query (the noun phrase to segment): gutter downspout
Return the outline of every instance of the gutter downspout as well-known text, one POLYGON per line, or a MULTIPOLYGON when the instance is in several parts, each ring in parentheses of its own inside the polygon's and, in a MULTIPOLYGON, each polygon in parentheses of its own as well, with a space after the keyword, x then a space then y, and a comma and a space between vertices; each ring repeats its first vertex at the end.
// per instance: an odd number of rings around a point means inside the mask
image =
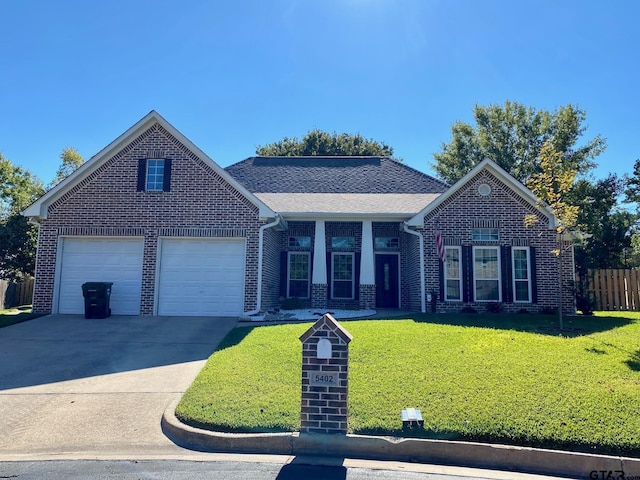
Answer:
POLYGON ((281 217, 277 214, 273 222, 261 226, 259 230, 259 240, 258 263, 257 293, 256 309, 243 313, 243 316, 251 316, 260 313, 261 307, 262 278, 263 266, 263 242, 264 232, 266 229, 274 227, 281 223, 281 217))
POLYGON ((424 239, 421 233, 418 232, 409 228, 406 222, 403 222, 403 231, 407 233, 418 237, 419 241, 419 245, 420 267, 420 280, 421 302, 421 312, 426 314, 425 283, 424 258, 424 239))

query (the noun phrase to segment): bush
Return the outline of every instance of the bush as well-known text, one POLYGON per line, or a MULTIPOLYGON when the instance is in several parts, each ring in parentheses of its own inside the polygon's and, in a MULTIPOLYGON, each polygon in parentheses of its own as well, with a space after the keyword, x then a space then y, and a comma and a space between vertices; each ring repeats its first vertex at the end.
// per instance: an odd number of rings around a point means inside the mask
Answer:
POLYGON ((302 309, 305 307, 304 302, 300 299, 296 297, 291 297, 293 298, 287 298, 281 301, 281 309, 284 310, 295 310, 302 309))
POLYGON ((468 306, 461 308, 460 314, 461 313, 466 314, 474 314, 478 313, 476 309, 472 307, 468 306))
POLYGON ((503 304, 499 302, 492 302, 488 304, 487 304, 486 308, 488 313, 492 313, 494 314, 501 313, 503 310, 503 304))
POLYGON ((589 291, 586 283, 586 279, 582 280, 581 276, 581 280, 575 283, 574 292, 576 300, 576 308, 584 315, 591 315, 595 309, 596 305, 595 299, 593 293, 589 291))

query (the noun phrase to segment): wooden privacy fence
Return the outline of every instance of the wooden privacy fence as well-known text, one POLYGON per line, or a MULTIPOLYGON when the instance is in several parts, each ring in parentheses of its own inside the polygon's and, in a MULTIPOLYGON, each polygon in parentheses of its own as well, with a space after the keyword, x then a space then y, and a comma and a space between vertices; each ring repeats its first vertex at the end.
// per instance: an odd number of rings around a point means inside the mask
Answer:
POLYGON ((33 278, 28 278, 20 282, 15 282, 7 280, 0 280, 0 305, 1 309, 5 309, 24 305, 28 305, 32 303, 34 280, 33 278))
POLYGON ((588 270, 586 279, 577 279, 587 287, 586 293, 591 296, 595 303, 594 310, 613 311, 625 310, 630 311, 640 311, 640 269, 599 269, 595 270, 588 270))

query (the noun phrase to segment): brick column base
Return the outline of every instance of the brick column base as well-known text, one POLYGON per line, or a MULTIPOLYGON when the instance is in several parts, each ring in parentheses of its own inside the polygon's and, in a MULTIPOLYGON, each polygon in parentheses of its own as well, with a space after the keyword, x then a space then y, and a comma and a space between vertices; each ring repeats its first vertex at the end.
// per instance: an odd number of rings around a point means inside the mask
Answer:
POLYGON ((311 293, 311 304, 312 308, 327 308, 327 298, 328 284, 312 284, 311 293))
POLYGON ((359 285, 359 305, 360 309, 367 310, 375 309, 376 301, 376 285, 359 285))

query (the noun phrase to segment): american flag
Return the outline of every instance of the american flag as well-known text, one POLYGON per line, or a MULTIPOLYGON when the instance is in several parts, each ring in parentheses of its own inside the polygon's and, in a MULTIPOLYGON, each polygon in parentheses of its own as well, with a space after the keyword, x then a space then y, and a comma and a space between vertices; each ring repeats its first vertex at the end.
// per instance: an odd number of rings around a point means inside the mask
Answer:
POLYGON ((443 263, 446 261, 444 245, 440 228, 438 221, 435 224, 435 236, 436 248, 438 256, 443 263))

